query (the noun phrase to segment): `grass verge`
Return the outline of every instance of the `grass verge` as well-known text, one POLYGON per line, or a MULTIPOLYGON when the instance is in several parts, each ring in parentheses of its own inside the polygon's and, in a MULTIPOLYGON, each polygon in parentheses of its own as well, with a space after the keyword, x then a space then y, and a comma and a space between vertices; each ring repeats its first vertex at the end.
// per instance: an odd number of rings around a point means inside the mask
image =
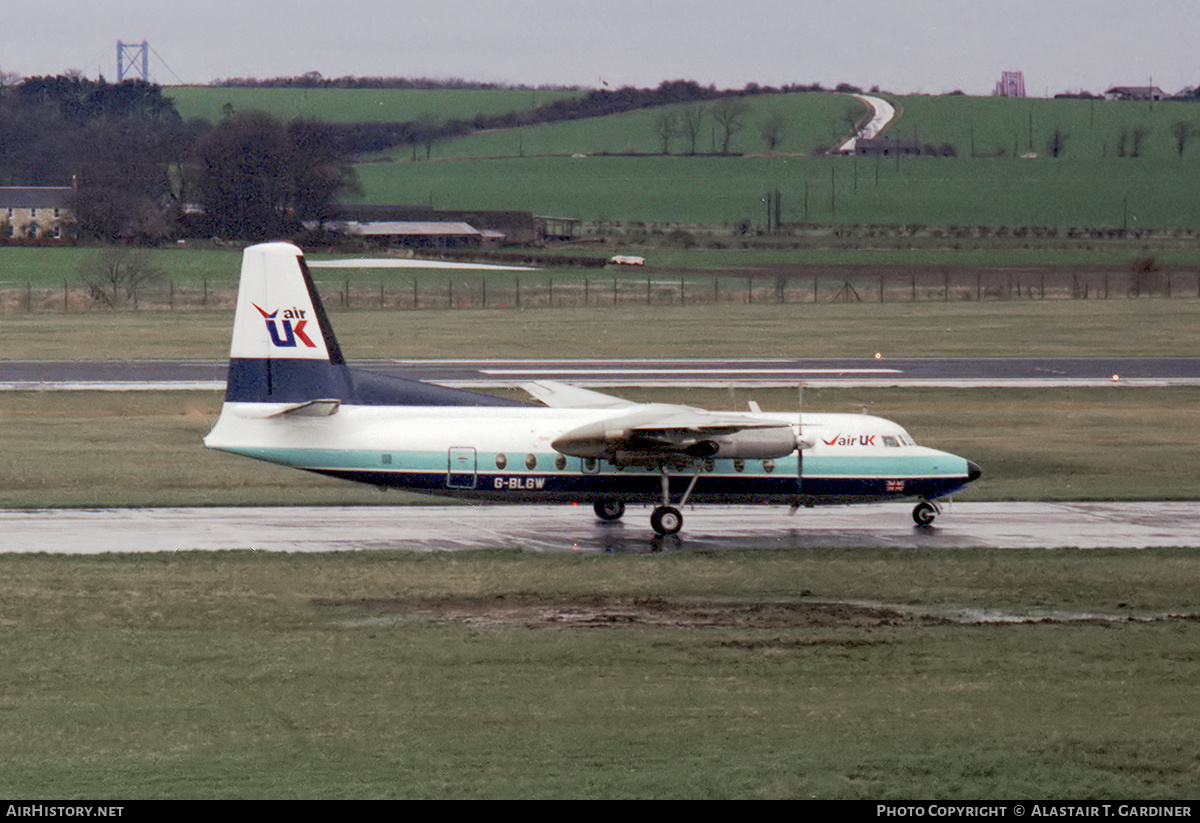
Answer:
POLYGON ((75 798, 808 797, 843 798, 1183 798, 1195 795, 1200 764, 1191 672, 1196 664, 1196 621, 1164 616, 1194 612, 1197 557, 1191 551, 890 551, 855 549, 584 556, 516 552, 287 555, 220 553, 84 557, 0 556, 7 594, 0 605, 5 666, 0 733, 0 790, 11 796, 75 798), (901 605, 933 619, 722 624, 701 628, 627 620, 603 628, 465 620, 448 614, 495 614, 498 604, 534 603, 553 614, 641 603, 766 610, 848 600, 901 605), (1001 610, 1012 622, 963 622, 946 616, 977 609, 1001 610))
MULTIPOLYGON (((895 303, 693 304, 597 306, 588 307, 388 310, 332 308, 331 321, 347 358, 506 358, 573 357, 874 357, 931 356, 1037 357, 1186 356, 1200 349, 1200 299, 1145 299, 895 303)), ((0 348, 6 359, 227 359, 233 319, 231 311, 180 311, 10 313, 0 325, 0 348)))

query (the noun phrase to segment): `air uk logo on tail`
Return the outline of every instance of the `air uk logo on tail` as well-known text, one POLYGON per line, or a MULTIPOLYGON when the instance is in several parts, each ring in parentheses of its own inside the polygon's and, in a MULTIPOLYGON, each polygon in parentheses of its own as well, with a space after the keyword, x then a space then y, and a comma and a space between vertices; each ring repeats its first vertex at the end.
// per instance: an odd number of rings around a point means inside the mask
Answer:
POLYGON ((304 328, 308 321, 305 317, 306 311, 298 308, 293 308, 273 311, 269 313, 257 305, 252 303, 264 319, 273 345, 282 348, 296 348, 299 340, 305 347, 316 348, 316 344, 305 333, 304 328), (282 318, 278 317, 282 310, 282 318))

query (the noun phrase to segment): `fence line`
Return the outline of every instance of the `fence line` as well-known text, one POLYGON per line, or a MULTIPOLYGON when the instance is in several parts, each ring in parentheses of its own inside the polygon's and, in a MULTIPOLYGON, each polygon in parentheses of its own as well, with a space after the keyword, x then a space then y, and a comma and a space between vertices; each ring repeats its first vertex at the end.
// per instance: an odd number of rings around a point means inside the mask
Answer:
MULTIPOLYGON (((692 274, 675 276, 663 273, 598 275, 530 276, 491 273, 484 275, 425 276, 370 282, 360 278, 318 282, 319 291, 326 306, 345 308, 396 309, 599 307, 619 305, 678 305, 725 303, 764 304, 988 301, 1053 299, 1200 298, 1200 272, 1123 272, 1011 270, 965 271, 886 272, 843 278, 801 275, 692 274)), ((108 300, 121 309, 156 310, 233 309, 237 292, 226 284, 169 282, 108 300)), ((57 289, 25 285, 0 287, 0 312, 82 312, 108 307, 85 287, 65 283, 57 289)))

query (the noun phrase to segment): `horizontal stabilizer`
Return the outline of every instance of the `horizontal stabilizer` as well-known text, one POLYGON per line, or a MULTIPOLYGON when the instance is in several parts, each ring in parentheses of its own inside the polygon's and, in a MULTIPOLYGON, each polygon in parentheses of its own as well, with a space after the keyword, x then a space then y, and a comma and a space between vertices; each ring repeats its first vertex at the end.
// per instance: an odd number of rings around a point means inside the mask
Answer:
POLYGON ((340 407, 341 401, 337 399, 320 399, 294 405, 272 414, 271 417, 277 417, 288 415, 303 417, 323 417, 330 416, 336 413, 340 407))

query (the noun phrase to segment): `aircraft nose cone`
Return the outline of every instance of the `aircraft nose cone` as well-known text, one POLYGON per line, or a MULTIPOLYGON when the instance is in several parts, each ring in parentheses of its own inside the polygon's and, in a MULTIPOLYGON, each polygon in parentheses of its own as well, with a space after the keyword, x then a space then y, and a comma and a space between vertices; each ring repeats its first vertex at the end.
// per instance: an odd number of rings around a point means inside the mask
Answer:
POLYGON ((967 461, 968 475, 968 482, 972 482, 979 478, 982 474, 982 471, 979 465, 969 460, 967 461))

